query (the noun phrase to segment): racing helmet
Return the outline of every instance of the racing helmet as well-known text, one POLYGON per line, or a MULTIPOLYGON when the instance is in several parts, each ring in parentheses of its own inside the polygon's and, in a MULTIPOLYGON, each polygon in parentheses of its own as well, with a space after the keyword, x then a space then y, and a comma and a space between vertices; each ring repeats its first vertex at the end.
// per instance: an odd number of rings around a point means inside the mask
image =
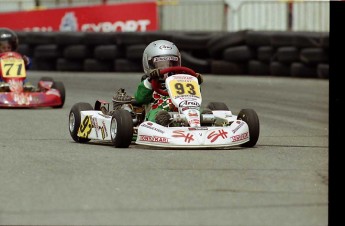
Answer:
POLYGON ((143 67, 145 74, 148 74, 150 70, 155 69, 162 69, 175 66, 181 66, 181 55, 178 49, 175 44, 169 41, 165 40, 158 40, 150 43, 145 49, 143 55, 142 61, 143 67))
POLYGON ((10 47, 11 48, 6 50, 8 51, 16 51, 18 47, 18 38, 15 32, 10 29, 6 28, 1 28, 0 26, 0 48, 3 49, 6 47, 10 47))

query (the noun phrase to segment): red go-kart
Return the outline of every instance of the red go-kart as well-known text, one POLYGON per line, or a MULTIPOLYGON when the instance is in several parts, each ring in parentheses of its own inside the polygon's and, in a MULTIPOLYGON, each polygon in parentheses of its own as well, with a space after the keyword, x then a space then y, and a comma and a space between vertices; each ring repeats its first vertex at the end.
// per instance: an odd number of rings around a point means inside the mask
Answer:
POLYGON ((26 108, 45 107, 62 108, 65 101, 65 88, 62 82, 55 81, 50 77, 42 77, 39 81, 37 87, 29 84, 25 83, 26 75, 25 65, 21 55, 15 52, 0 53, 0 108, 26 108))

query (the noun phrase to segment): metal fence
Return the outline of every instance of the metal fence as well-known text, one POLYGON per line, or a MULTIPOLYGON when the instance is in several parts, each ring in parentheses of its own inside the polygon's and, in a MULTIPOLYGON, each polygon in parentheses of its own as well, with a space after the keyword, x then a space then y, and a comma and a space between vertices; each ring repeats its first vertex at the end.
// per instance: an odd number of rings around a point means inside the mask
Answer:
MULTIPOLYGON (((161 0, 156 0, 159 8, 160 26, 160 30, 213 31, 234 31, 246 29, 263 30, 280 30, 303 31, 329 31, 330 3, 328 0, 312 1, 300 1, 267 0, 265 1, 253 0, 161 0)), ((44 9, 48 8, 81 6, 99 4, 108 4, 126 2, 136 2, 129 0, 30 0, 0 0, 0 12, 27 10, 38 8, 44 9)))

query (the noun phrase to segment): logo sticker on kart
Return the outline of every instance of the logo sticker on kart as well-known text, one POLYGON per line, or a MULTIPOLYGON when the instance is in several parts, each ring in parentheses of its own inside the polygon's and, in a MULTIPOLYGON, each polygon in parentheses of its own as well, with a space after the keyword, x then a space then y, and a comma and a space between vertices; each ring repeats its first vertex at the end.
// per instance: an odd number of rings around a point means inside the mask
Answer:
POLYGON ((219 129, 216 133, 216 131, 212 131, 207 137, 207 139, 209 139, 211 143, 215 142, 220 136, 223 140, 224 139, 228 138, 227 134, 229 133, 227 132, 222 129, 220 131, 219 129))
MULTIPOLYGON (((162 130, 149 125, 149 124, 148 122, 146 126, 146 124, 142 124, 140 125, 144 127, 158 132, 164 134, 164 131, 162 130)), ((152 123, 151 125, 153 125, 152 123)))
POLYGON ((168 140, 169 139, 165 137, 153 136, 143 135, 139 135, 139 140, 142 141, 152 142, 159 143, 169 143, 168 140))
POLYGON ((184 131, 180 130, 175 130, 177 131, 173 131, 173 133, 172 137, 181 138, 185 138, 184 141, 184 142, 189 143, 192 141, 194 141, 193 134, 187 133, 188 134, 184 134, 184 131))
POLYGON ((84 138, 88 138, 89 134, 91 133, 92 127, 91 116, 86 116, 81 123, 79 127, 78 134, 76 134, 80 137, 84 138))
POLYGON ((235 142, 243 140, 248 138, 248 132, 244 132, 246 133, 238 134, 240 135, 231 136, 232 141, 235 142))
MULTIPOLYGON (((236 128, 231 131, 234 133, 240 128, 244 125, 244 122, 241 122, 236 128)), ((238 121, 237 123, 239 123, 238 121)))
POLYGON ((102 126, 101 128, 102 138, 104 141, 105 137, 108 137, 107 129, 104 121, 102 121, 102 126))
POLYGON ((196 101, 192 101, 184 100, 186 101, 182 101, 179 105, 179 107, 188 107, 186 106, 190 107, 188 106, 195 107, 200 107, 200 104, 196 101))

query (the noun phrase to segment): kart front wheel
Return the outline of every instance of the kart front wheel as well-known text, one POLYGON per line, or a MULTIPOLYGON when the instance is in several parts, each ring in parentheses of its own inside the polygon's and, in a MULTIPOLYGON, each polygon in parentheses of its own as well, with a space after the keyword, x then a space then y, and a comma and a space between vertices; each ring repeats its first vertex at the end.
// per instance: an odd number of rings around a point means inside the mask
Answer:
POLYGON ((69 115, 69 131, 71 136, 73 140, 79 143, 85 143, 89 141, 90 141, 90 139, 78 137, 78 132, 81 122, 81 116, 80 112, 83 111, 89 110, 93 110, 93 108, 89 103, 85 103, 81 102, 80 103, 76 103, 71 109, 69 115))
POLYGON ((111 139, 113 144, 116 148, 128 148, 131 143, 133 135, 133 120, 131 114, 126 110, 120 109, 114 111, 112 116, 110 128, 111 139))
POLYGON ((249 128, 249 132, 250 140, 247 142, 243 144, 240 145, 243 147, 251 147, 255 146, 258 140, 260 131, 260 125, 258 116, 256 112, 252 109, 242 109, 239 113, 237 117, 237 119, 242 120, 246 122, 249 128))

